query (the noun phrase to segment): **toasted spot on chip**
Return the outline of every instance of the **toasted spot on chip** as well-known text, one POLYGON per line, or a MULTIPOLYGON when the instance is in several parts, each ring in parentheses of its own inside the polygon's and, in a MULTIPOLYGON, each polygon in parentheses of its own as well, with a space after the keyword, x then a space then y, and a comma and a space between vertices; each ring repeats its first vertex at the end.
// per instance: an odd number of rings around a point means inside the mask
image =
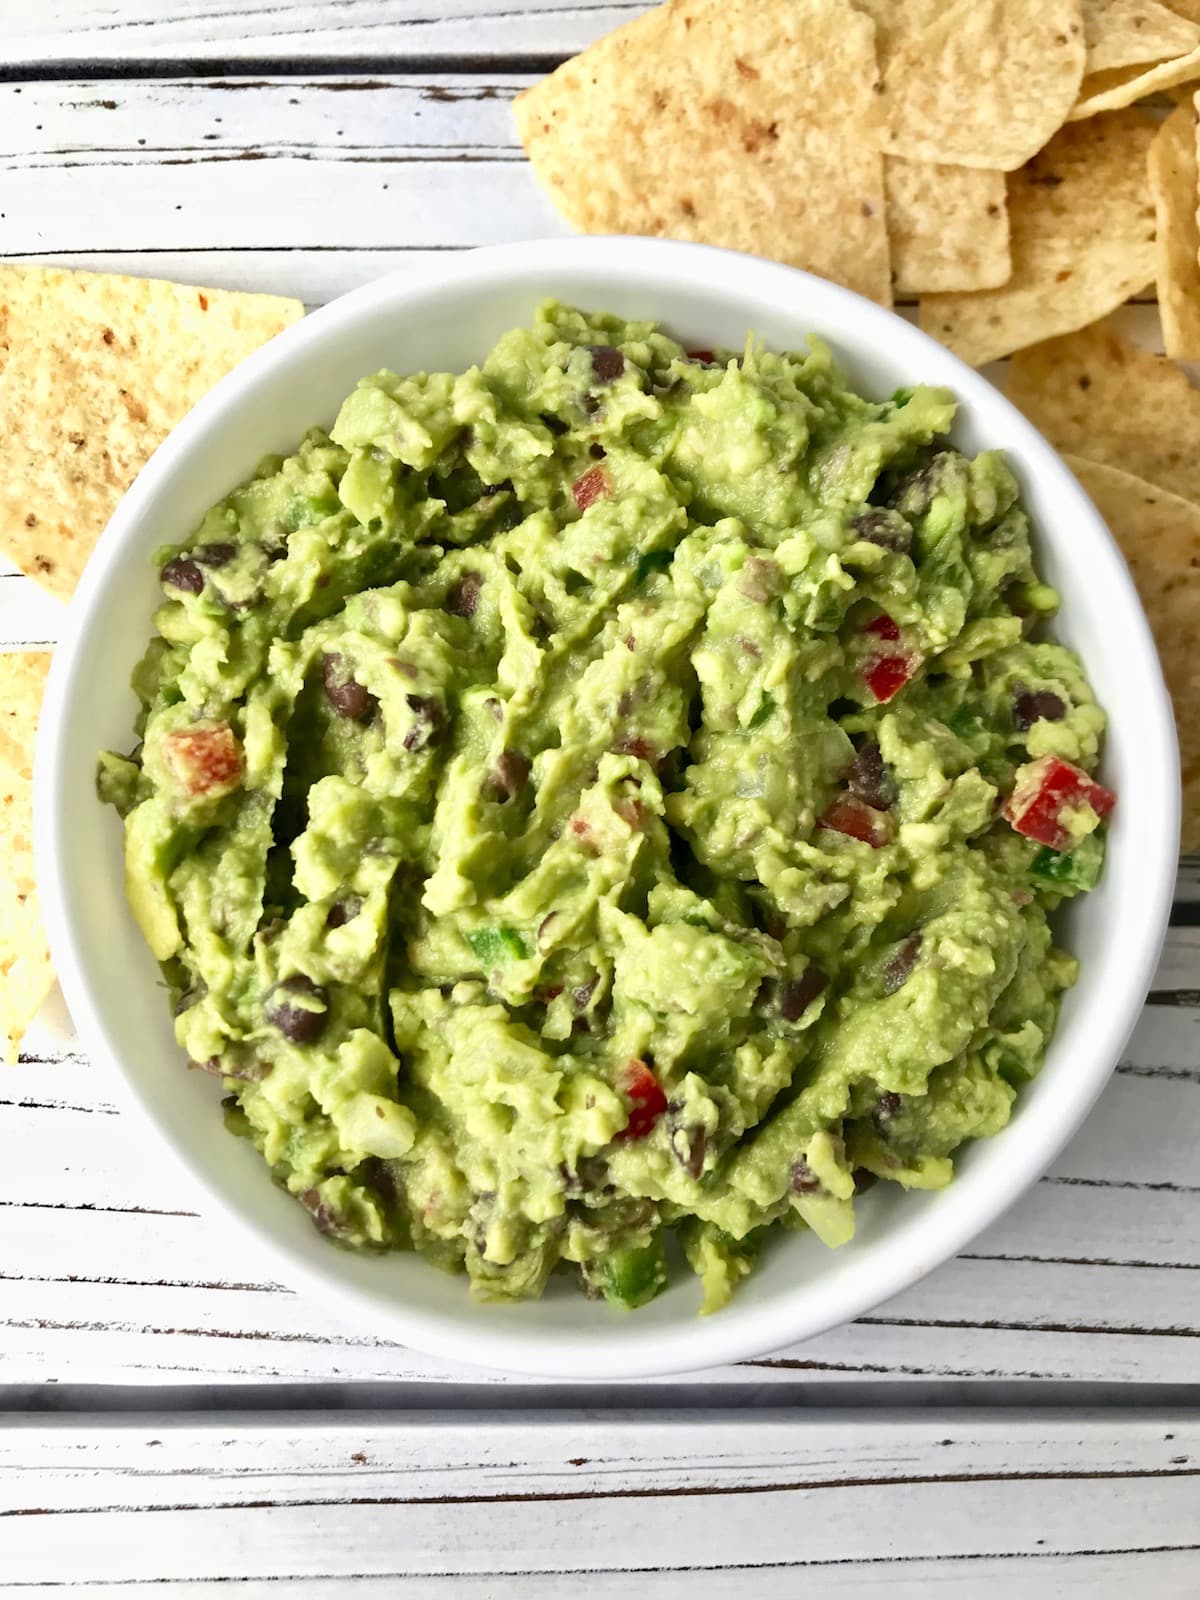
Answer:
POLYGON ((1156 211, 1157 245, 1156 281, 1166 354, 1183 360, 1200 360, 1200 228, 1197 223, 1198 183, 1195 107, 1186 102, 1175 109, 1159 129, 1149 152, 1148 174, 1156 211))
POLYGON ((1009 176, 1008 191, 1013 271, 1010 280, 1000 288, 968 294, 928 295, 921 302, 920 323, 971 364, 982 365, 1038 341, 1080 328, 1106 315, 1150 282, 1155 272, 1154 216, 1146 181, 1146 161, 1156 124, 1140 110, 1126 110, 1065 127, 1027 167, 1009 176))
POLYGON ((50 655, 44 652, 0 653, 0 859, 5 865, 0 877, 0 1060, 15 1061, 20 1040, 45 1000, 53 981, 49 951, 41 921, 34 871, 32 831, 32 781, 34 740, 50 655))
POLYGON ((517 128, 537 175, 569 222, 583 232, 662 233, 666 216, 676 236, 766 255, 843 283, 885 304, 890 302, 891 282, 875 95, 876 67, 873 23, 847 0, 698 0, 687 8, 661 5, 601 40, 515 100, 517 128))
POLYGON ((1152 629, 1173 703, 1179 738, 1183 792, 1182 846, 1185 851, 1200 849, 1200 655, 1195 646, 1200 623, 1200 506, 1116 467, 1068 455, 1067 460, 1109 526, 1125 556, 1152 629))
POLYGON ((6 328, 7 351, 0 400, 0 437, 4 438, 4 472, 0 476, 0 550, 59 597, 68 598, 99 535, 126 489, 159 443, 205 393, 238 362, 304 313, 300 302, 269 296, 184 287, 163 281, 0 264, 0 324, 6 328))

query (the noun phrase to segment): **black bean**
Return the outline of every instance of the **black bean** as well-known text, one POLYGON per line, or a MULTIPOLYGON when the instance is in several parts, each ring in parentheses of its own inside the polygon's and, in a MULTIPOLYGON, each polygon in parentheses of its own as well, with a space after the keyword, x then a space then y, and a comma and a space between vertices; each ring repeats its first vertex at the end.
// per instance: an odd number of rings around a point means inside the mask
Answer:
POLYGON ((597 381, 602 384, 611 383, 621 376, 625 369, 625 358, 619 350, 611 346, 598 345, 590 347, 593 372, 597 381))
POLYGON ((445 605, 446 610, 465 619, 470 619, 475 614, 482 585, 481 574, 469 570, 455 583, 447 594, 445 605))
POLYGON ((887 1120, 895 1117, 902 1108, 902 1097, 897 1093, 890 1091, 882 1091, 878 1099, 875 1114, 876 1118, 887 1120))
POLYGON ((895 783, 883 760, 878 742, 869 737, 862 745, 844 776, 844 781, 850 793, 876 810, 889 810, 896 798, 895 783))
POLYGON ((220 568, 229 564, 237 555, 237 547, 234 543, 222 542, 203 545, 195 549, 192 553, 193 559, 203 566, 211 568, 220 568))
POLYGON ((828 980, 825 973, 811 964, 799 979, 787 980, 780 985, 779 994, 780 1012, 784 1021, 796 1022, 827 986, 828 980))
POLYGON ((805 1157, 801 1156, 790 1168, 790 1188, 794 1194, 810 1194, 821 1190, 820 1180, 812 1171, 805 1157))
POLYGON ((271 994, 266 1010, 267 1020, 292 1042, 298 1044, 312 1044, 320 1037, 328 1020, 328 994, 304 974, 296 974, 277 984, 271 994))
POLYGON ((580 1012, 586 1010, 591 1001, 599 980, 598 974, 592 978, 588 983, 578 986, 572 991, 572 999, 575 1009, 580 1012))
POLYGON ((542 413, 541 420, 553 436, 561 436, 569 432, 569 424, 551 413, 542 413))
POLYGON ((532 764, 529 757, 518 751, 504 750, 500 755, 489 781, 489 791, 503 804, 520 792, 529 779, 532 764))
POLYGON ((164 566, 161 575, 161 580, 165 586, 187 593, 197 595, 201 593, 205 584, 205 575, 195 560, 183 557, 175 557, 164 566))
POLYGON ((354 895, 349 895, 335 902, 328 912, 325 925, 327 929, 336 929, 346 925, 359 915, 363 903, 361 897, 354 895))
POLYGON ((394 1206, 399 1198, 395 1171, 390 1163, 377 1157, 368 1157, 359 1170, 364 1181, 387 1206, 394 1206))
POLYGON ((377 702, 369 690, 350 675, 343 658, 339 653, 328 653, 323 656, 322 669, 322 680, 328 701, 338 715, 352 721, 363 721, 371 714, 377 702))
POLYGON ((322 1199, 316 1187, 303 1192, 299 1197, 301 1202, 310 1213, 314 1224, 321 1233, 333 1238, 344 1237, 350 1231, 345 1220, 322 1199))
POLYGON ((423 749, 429 744, 442 725, 444 712, 442 702, 433 696, 406 695, 406 704, 413 713, 415 719, 413 725, 405 736, 403 742, 404 749, 413 752, 423 749))
POLYGON ((911 933, 889 959, 883 968, 882 979, 884 993, 889 995, 901 988, 911 975, 921 950, 922 937, 919 931, 911 933))
POLYGON ((593 442, 589 447, 589 455, 592 460, 602 460, 606 458, 606 451, 604 447, 597 442, 593 442))
POLYGON ((672 1153, 688 1175, 696 1181, 702 1175, 707 1148, 707 1138, 704 1128, 685 1129, 680 1127, 672 1138, 671 1145, 672 1153))
POLYGON ((911 547, 913 534, 911 526, 904 516, 894 509, 881 507, 867 507, 850 518, 850 528, 856 538, 899 553, 907 553, 911 547))
POLYGON ((1015 727, 1020 731, 1027 731, 1039 720, 1054 722, 1063 720, 1067 711, 1066 704, 1058 694, 1048 690, 1034 691, 1019 685, 1014 694, 1013 718, 1015 727))

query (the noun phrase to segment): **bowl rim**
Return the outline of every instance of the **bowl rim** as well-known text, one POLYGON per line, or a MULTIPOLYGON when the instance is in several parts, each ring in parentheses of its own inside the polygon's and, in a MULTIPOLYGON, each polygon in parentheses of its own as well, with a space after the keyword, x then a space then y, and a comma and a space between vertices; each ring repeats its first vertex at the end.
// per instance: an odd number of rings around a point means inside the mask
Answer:
POLYGON ((709 246, 631 236, 530 240, 478 248, 412 271, 395 272, 340 296, 285 330, 218 383, 161 444, 113 513, 79 584, 50 670, 37 742, 34 791, 36 874, 55 968, 84 1047, 115 1070, 128 1102, 160 1148, 164 1142, 198 1194, 203 1212, 224 1215, 298 1290, 339 1299, 338 1312, 361 1313, 371 1328, 432 1355, 544 1378, 633 1379, 696 1371, 759 1356, 833 1329, 890 1298, 945 1261, 1005 1211, 1058 1155, 1101 1093, 1142 1009, 1168 925, 1178 856, 1179 777, 1174 723, 1154 644, 1122 558, 1100 515, 1057 453, 985 378, 892 311, 797 269, 709 246), (787 294, 817 302, 809 324, 835 340, 851 323, 911 349, 913 358, 934 350, 964 408, 1000 411, 1027 453, 1026 475, 1048 478, 1100 535, 1095 556, 1121 568, 1111 574, 1124 595, 1130 633, 1121 646, 1155 692, 1144 711, 1160 761, 1157 823, 1142 874, 1146 915, 1120 991, 1111 996, 1110 1048, 1081 1066, 1062 1094, 1057 1116, 1024 1126, 1024 1137, 1012 1139, 1005 1179, 988 1189, 963 1189, 962 1203, 907 1225, 925 1244, 917 1251, 898 1248, 867 1287, 850 1271, 831 1284, 797 1285, 756 1311, 750 1322, 730 1314, 613 1336, 612 1323, 583 1333, 505 1326, 502 1317, 480 1318, 463 1290, 463 1314, 446 1314, 332 1278, 264 1220, 235 1208, 230 1197, 202 1171, 187 1143, 162 1123, 123 1064, 105 1019, 105 1002, 89 971, 89 952, 71 917, 62 864, 71 799, 59 777, 68 751, 64 731, 72 686, 85 669, 86 621, 119 571, 144 509, 236 397, 372 311, 418 303, 425 294, 569 270, 600 261, 619 277, 679 278, 695 271, 709 289, 731 274, 760 283, 776 310, 787 294))

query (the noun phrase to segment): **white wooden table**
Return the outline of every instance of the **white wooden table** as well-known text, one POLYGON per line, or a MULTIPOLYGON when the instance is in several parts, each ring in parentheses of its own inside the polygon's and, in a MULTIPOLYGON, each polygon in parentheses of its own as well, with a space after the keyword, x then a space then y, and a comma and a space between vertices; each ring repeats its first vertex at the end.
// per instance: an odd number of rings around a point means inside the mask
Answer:
MULTIPOLYGON (((20 1068, 0 1077, 0 1597, 61 1585, 106 1598, 152 1583, 174 1595, 557 1596, 581 1585, 597 1596, 971 1595, 1200 1597, 1200 876, 1183 870, 1176 916, 1152 995, 1124 1060, 1087 1126, 1036 1190, 962 1256, 858 1324, 773 1357, 678 1382, 582 1389, 458 1369, 377 1339, 273 1282, 264 1266, 195 1213, 189 1189, 132 1135, 106 1075, 77 1052, 61 1005, 51 1002, 20 1068)), ((562 231, 514 142, 508 104, 517 87, 642 6, 561 0, 240 0, 189 0, 0 0, 0 256, 299 294, 310 304, 446 249, 562 231)), ((65 614, 16 575, 0 573, 0 647, 57 640, 65 614)), ((1137 337, 1154 340, 1157 316, 1149 305, 1126 314, 1137 337)))

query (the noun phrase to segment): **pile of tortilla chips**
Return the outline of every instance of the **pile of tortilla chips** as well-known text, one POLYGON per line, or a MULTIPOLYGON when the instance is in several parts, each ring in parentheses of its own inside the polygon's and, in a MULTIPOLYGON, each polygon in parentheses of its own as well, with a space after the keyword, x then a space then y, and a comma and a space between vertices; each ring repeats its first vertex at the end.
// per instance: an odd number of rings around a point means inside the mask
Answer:
POLYGON ((669 0, 589 48, 515 100, 517 126, 536 172, 567 219, 585 231, 666 235, 740 248, 818 272, 886 304, 896 294, 921 297, 920 324, 971 363, 982 364, 1103 317, 1157 279, 1171 290, 1169 354, 1200 343, 1200 263, 1197 259, 1194 136, 1183 107, 1160 136, 1154 118, 1133 105, 1148 93, 1200 80, 1200 0, 669 0))
POLYGON ((1154 630, 1175 704, 1182 745, 1186 849, 1200 849, 1200 659, 1190 637, 1200 618, 1200 394, 1169 358, 1200 361, 1200 185, 1197 154, 1200 75, 1200 0, 665 0, 516 98, 516 124, 535 171, 567 219, 582 230, 666 235, 743 249, 816 272, 888 305, 894 294, 919 298, 919 325, 972 365, 1014 355, 1009 393, 1068 458, 1121 542, 1154 630), (1152 286, 1157 288, 1166 358, 1140 351, 1097 322, 1152 286), (1168 117, 1134 103, 1164 91, 1176 104, 1168 117))
MULTIPOLYGON (((298 301, 116 276, 0 265, 0 436, 4 441, 4 469, 0 477, 0 552, 61 599, 69 599, 88 556, 120 498, 160 441, 221 376, 304 312, 298 301)), ((33 876, 31 783, 34 739, 49 656, 46 652, 0 653, 0 858, 8 867, 0 877, 0 1061, 11 1058, 54 981, 33 876)))

